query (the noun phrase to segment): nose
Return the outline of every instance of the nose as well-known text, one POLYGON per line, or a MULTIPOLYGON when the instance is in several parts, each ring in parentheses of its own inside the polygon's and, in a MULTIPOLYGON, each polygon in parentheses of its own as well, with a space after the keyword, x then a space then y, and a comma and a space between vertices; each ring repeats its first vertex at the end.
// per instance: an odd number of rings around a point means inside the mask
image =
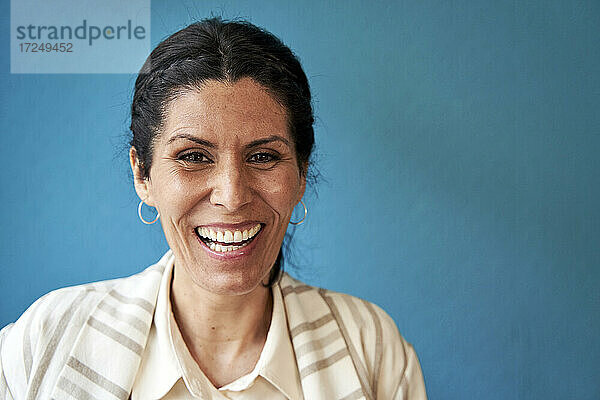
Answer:
POLYGON ((251 201, 251 189, 243 166, 233 160, 217 163, 214 168, 210 178, 211 180, 210 185, 212 189, 210 197, 210 202, 214 205, 222 207, 231 212, 236 211, 240 209, 251 201))

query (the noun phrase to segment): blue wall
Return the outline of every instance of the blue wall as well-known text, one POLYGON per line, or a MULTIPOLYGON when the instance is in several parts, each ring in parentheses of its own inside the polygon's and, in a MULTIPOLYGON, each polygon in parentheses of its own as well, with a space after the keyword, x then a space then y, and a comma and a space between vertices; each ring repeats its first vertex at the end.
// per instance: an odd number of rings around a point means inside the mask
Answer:
MULTIPOLYGON (((317 164, 324 177, 307 200, 309 221, 296 230, 293 273, 311 283, 357 295, 380 304, 392 315, 403 334, 419 351, 430 399, 600 399, 600 173, 600 4, 596 1, 338 1, 152 1, 152 45, 193 20, 204 16, 245 17, 282 37, 300 56, 313 87, 317 120, 317 164)), ((0 291, 0 327, 16 319, 33 300, 56 287, 131 274, 156 261, 166 248, 159 226, 142 226, 136 215, 137 200, 130 180, 125 148, 133 75, 9 75, 9 3, 4 0, 0 12, 0 163, 0 291)))

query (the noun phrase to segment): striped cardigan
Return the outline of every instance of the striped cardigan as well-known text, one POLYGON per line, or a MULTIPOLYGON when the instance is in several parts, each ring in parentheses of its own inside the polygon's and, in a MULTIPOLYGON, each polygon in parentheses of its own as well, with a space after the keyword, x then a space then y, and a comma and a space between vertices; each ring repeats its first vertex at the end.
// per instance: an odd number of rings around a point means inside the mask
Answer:
MULTIPOLYGON (((138 369, 152 321, 160 281, 166 265, 174 259, 169 250, 158 263, 131 277, 56 290, 39 299, 16 322, 0 330, 0 399, 128 399, 138 369)), ((425 399, 425 390, 419 364, 413 349, 400 335, 390 317, 378 307, 361 299, 309 286, 284 274, 277 288, 283 295, 287 318, 305 399, 425 399)))

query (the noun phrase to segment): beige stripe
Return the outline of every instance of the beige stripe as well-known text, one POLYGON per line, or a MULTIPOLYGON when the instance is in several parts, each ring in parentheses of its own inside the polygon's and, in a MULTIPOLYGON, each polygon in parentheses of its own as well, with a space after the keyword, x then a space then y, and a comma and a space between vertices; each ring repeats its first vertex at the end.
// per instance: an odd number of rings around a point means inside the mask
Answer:
POLYGON ((381 321, 372 304, 366 301, 362 300, 364 304, 371 315, 371 316, 375 325, 376 333, 376 348, 375 365, 373 370, 372 383, 374 397, 377 398, 377 394, 378 380, 380 374, 381 366, 381 362, 383 350, 382 325, 381 321))
POLYGON ((58 387, 73 397, 77 399, 86 400, 95 400, 97 399, 82 388, 64 377, 61 377, 57 385, 58 387))
POLYGON ((308 291, 313 290, 314 288, 310 286, 306 285, 300 285, 295 287, 291 286, 285 286, 287 287, 281 289, 282 295, 285 298, 288 294, 293 293, 299 294, 308 291))
POLYGON ((404 362, 404 366, 401 375, 402 377, 395 392, 395 398, 400 395, 398 394, 402 392, 402 399, 406 399, 408 395, 408 386, 407 388, 408 383, 406 379, 406 372, 408 367, 408 363, 409 361, 407 358, 407 354, 404 342, 402 344, 404 362))
POLYGON ((26 381, 30 380, 29 379, 31 374, 31 368, 33 361, 30 336, 32 318, 29 318, 25 327, 23 337, 23 359, 26 381))
POLYGON ((360 313, 356 304, 353 299, 349 296, 348 296, 343 295, 342 298, 347 305, 350 310, 351 313, 356 322, 358 327, 364 326, 364 319, 362 318, 362 314, 360 313))
POLYGON ((135 298, 123 295, 119 293, 114 290, 108 293, 112 297, 118 300, 123 303, 136 305, 145 310, 151 314, 154 312, 154 307, 151 303, 146 300, 142 298, 135 298))
POLYGON ((114 329, 93 317, 90 317, 87 322, 87 324, 101 333, 122 345, 140 356, 141 356, 143 349, 141 345, 122 333, 114 329))
POLYGON ((408 362, 409 362, 407 353, 404 341, 402 343, 403 354, 404 364, 402 375, 405 375, 406 371, 408 367, 408 362))
POLYGON ((329 344, 335 341, 336 339, 341 338, 338 331, 334 331, 329 334, 323 338, 314 340, 310 342, 304 344, 296 349, 296 354, 298 358, 303 356, 318 349, 323 349, 329 344))
POLYGON ((403 375, 402 378, 397 387, 393 398, 407 399, 408 397, 408 391, 407 382, 405 378, 405 375, 403 375))
MULTIPOLYGON (((2 364, 2 360, 0 356, 0 399, 4 399, 8 398, 8 389, 6 380, 4 372, 4 368, 2 364)), ((0 350, 2 349, 2 345, 4 340, 4 336, 6 335, 3 333, 8 331, 1 332, 1 329, 0 331, 0 350)))
POLYGON ((350 339, 346 328, 341 317, 336 305, 330 297, 326 296, 324 290, 320 289, 319 292, 322 297, 329 307, 337 322, 348 349, 362 387, 365 397, 369 400, 373 400, 373 394, 365 367, 361 362, 355 349, 350 339))
POLYGON ((342 398, 339 400, 357 400, 365 397, 361 389, 357 389, 357 390, 342 398))
POLYGON ((333 320, 334 319, 333 314, 329 313, 324 316, 314 321, 310 322, 304 322, 300 324, 291 330, 291 335, 292 339, 304 332, 309 330, 313 330, 318 328, 333 320))
MULTIPOLYGON (((30 333, 31 333, 31 324, 34 318, 29 318, 26 325, 24 330, 23 345, 23 358, 26 380, 29 380, 31 373, 31 369, 33 362, 30 333)), ((57 308, 61 301, 61 297, 56 295, 48 308, 49 310, 53 310, 57 308)))
POLYGON ((104 377, 81 362, 74 357, 70 357, 67 363, 67 365, 100 387, 111 393, 116 397, 120 399, 126 400, 128 398, 129 394, 125 389, 104 377))
POLYGON ((8 397, 7 394, 7 385, 5 376, 1 365, 0 366, 0 399, 5 399, 8 397))
POLYGON ((24 331, 23 338, 23 360, 25 373, 26 381, 29 380, 31 373, 31 368, 33 361, 31 345, 30 336, 30 331, 31 317, 28 321, 24 331))
POLYGON ((71 304, 62 311, 62 315, 46 347, 38 365, 29 384, 32 390, 28 392, 27 400, 31 400, 36 399, 42 381, 47 370, 58 345, 63 337, 65 331, 71 319, 76 313, 76 311, 87 292, 83 290, 71 303, 71 304))
POLYGON ((303 379, 310 375, 327 367, 331 365, 349 355, 347 348, 343 348, 326 359, 322 359, 315 362, 302 369, 300 372, 301 379, 303 379))
POLYGON ((126 323, 135 329, 144 334, 149 330, 148 325, 143 321, 135 316, 122 312, 107 303, 103 301, 99 304, 98 308, 102 310, 108 314, 112 317, 118 320, 126 323))

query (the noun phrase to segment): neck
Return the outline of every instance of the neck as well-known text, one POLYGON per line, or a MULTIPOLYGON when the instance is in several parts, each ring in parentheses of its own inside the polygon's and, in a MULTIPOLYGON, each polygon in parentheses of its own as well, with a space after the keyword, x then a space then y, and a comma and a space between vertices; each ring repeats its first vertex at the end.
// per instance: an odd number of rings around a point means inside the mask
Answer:
POLYGON ((212 293, 186 279, 185 273, 180 273, 174 268, 171 286, 171 299, 173 314, 186 344, 192 355, 197 362, 209 356, 234 359, 250 348, 260 347, 264 345, 271 320, 272 308, 272 300, 271 289, 260 285, 249 293, 238 295, 225 295, 212 293))

